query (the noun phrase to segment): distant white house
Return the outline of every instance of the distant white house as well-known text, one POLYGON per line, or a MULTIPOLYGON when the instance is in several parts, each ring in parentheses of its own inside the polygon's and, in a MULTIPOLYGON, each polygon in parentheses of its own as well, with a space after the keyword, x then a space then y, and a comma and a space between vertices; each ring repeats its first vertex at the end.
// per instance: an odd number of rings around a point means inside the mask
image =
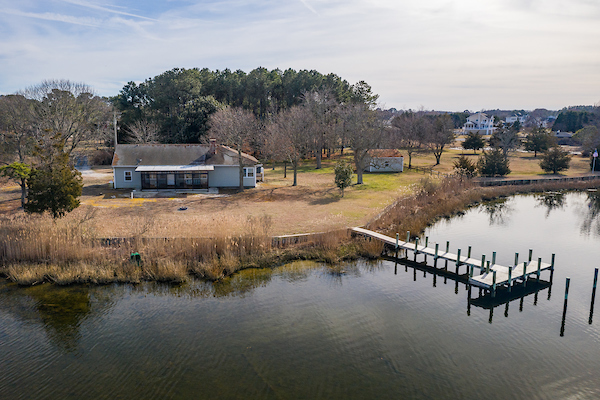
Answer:
POLYGON ((464 134, 475 132, 484 135, 489 135, 493 133, 496 129, 493 124, 494 120, 493 116, 488 117, 485 113, 479 112, 468 117, 466 122, 463 127, 464 134))
POLYGON ((366 164, 365 171, 370 172, 403 172, 403 157, 399 151, 395 149, 373 149, 368 152, 369 156, 368 163, 366 164))
POLYGON ((519 115, 514 115, 506 118, 505 124, 508 125, 512 124, 518 121, 521 125, 525 124, 526 121, 528 117, 528 115, 523 115, 525 116, 519 115))
MULTIPOLYGON (((239 187, 239 161, 237 151, 225 146, 217 145, 213 138, 209 144, 117 144, 112 163, 115 189, 156 190, 166 189, 187 191, 192 190, 207 190, 211 188, 239 187)), ((242 152, 243 176, 243 186, 248 187, 255 187, 257 182, 264 179, 264 171, 257 159, 242 152)))

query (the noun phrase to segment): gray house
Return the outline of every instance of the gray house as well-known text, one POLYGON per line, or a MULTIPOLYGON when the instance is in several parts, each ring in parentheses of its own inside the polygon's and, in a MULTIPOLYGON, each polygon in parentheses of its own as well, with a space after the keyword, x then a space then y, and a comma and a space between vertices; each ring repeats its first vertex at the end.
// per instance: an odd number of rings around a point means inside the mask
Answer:
MULTIPOLYGON (((225 146, 217 145, 214 139, 210 139, 210 144, 117 144, 112 163, 115 189, 154 190, 166 189, 173 190, 199 190, 213 188, 239 187, 239 164, 237 151, 225 146)), ((244 187, 255 187, 257 182, 264 178, 264 171, 257 159, 247 154, 242 153, 244 173, 243 181, 244 187)))

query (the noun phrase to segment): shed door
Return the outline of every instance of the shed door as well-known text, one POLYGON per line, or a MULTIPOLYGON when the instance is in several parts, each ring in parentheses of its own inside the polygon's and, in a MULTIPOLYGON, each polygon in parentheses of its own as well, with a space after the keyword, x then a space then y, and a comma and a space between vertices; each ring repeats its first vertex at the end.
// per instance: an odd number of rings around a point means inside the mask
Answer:
POLYGON ((170 186, 174 186, 175 184, 175 174, 168 174, 167 177, 167 185, 170 186))

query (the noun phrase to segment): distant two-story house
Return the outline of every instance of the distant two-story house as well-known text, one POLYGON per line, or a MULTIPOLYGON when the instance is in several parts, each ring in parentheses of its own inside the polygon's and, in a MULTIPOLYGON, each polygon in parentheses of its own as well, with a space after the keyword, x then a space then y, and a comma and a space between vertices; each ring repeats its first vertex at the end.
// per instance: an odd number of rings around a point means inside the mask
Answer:
MULTIPOLYGON (((212 188, 218 188, 239 187, 239 163, 237 151, 225 146, 217 145, 215 140, 211 139, 209 144, 117 144, 112 163, 115 189, 152 190, 200 190, 212 188)), ((258 181, 264 179, 264 171, 257 159, 242 152, 243 174, 243 187, 255 187, 258 181)))
POLYGON ((488 117, 485 113, 481 113, 474 114, 468 117, 466 122, 463 127, 464 134, 468 134, 474 132, 484 135, 491 135, 495 130, 494 124, 494 120, 493 116, 488 117))

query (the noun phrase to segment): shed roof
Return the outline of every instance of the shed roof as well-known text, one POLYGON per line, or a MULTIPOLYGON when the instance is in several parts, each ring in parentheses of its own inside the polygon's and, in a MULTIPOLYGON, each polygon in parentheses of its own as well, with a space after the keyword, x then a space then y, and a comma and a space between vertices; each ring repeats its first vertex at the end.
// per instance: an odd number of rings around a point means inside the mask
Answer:
POLYGON ((368 153, 370 157, 403 157, 401 153, 396 149, 373 149, 368 151, 368 153))
MULTIPOLYGON (((218 145, 215 146, 215 154, 210 154, 210 145, 206 144, 117 144, 111 166, 163 166, 167 165, 171 166, 182 165, 238 165, 237 151, 226 146, 218 145)), ((258 163, 257 159, 245 153, 242 153, 243 165, 254 165, 258 163)))

